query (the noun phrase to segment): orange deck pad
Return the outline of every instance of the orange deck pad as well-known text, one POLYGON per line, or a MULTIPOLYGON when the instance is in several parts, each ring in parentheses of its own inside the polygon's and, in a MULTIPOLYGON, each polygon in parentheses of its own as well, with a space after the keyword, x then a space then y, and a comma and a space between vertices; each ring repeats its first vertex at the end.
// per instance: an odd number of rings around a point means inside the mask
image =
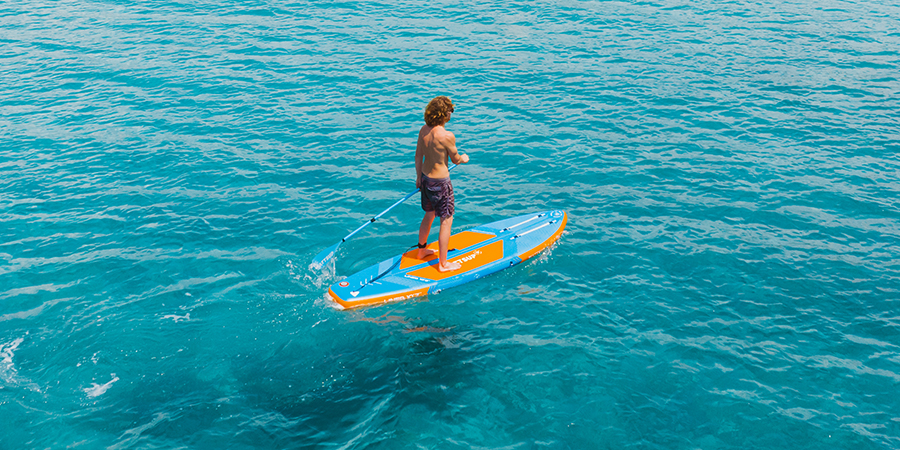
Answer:
MULTIPOLYGON (((478 268, 503 258, 504 254, 503 249, 503 241, 501 240, 492 243, 484 247, 465 253, 450 260, 452 262, 457 262, 463 265, 461 269, 449 272, 439 272, 437 269, 437 264, 432 265, 410 272, 409 275, 437 281, 467 272, 478 268)), ((435 256, 429 259, 435 259, 435 256)))
MULTIPOLYGON (((448 247, 449 248, 463 249, 478 244, 496 236, 488 233, 469 231, 464 231, 450 237, 448 247)), ((434 242, 426 247, 435 251, 435 253, 422 259, 416 258, 418 249, 412 250, 407 252, 402 255, 401 263, 399 268, 403 269, 437 259, 438 257, 439 246, 438 242, 434 242)))

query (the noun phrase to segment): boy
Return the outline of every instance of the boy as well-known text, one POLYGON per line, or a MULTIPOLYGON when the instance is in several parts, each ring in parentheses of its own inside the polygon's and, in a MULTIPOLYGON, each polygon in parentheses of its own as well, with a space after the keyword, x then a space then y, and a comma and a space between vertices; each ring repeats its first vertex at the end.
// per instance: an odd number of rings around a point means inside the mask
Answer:
POLYGON ((468 154, 458 154, 454 134, 444 128, 454 110, 451 100, 445 96, 437 96, 429 102, 424 113, 425 125, 419 130, 415 156, 416 186, 421 189, 421 204, 425 214, 420 226, 418 245, 418 258, 422 259, 435 252, 425 248, 435 214, 440 217, 439 244, 439 263, 436 269, 441 272, 447 272, 459 269, 461 265, 455 262, 447 262, 447 254, 454 210, 454 196, 449 177, 448 159, 457 165, 469 162, 468 154))

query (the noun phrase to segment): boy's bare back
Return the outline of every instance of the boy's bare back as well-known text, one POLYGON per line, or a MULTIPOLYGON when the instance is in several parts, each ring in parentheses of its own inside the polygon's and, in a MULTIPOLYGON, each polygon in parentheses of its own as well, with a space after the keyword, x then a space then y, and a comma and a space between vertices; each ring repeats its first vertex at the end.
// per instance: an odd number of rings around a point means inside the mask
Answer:
MULTIPOLYGON (((449 177, 448 159, 456 164, 465 163, 469 160, 468 155, 458 153, 454 134, 446 129, 441 125, 434 126, 424 125, 420 130, 418 137, 416 153, 416 161, 423 161, 419 172, 430 178, 445 178, 449 177)), ((419 185, 420 177, 417 177, 417 188, 419 185)))

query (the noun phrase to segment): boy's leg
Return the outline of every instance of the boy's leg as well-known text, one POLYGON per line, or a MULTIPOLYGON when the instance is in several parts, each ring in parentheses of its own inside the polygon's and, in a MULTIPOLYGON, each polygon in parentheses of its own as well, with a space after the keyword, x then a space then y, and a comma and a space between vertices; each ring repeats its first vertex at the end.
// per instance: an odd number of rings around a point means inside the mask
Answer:
POLYGON ((447 217, 441 217, 440 223, 439 240, 439 264, 437 268, 441 272, 446 272, 456 270, 461 268, 461 264, 454 262, 447 262, 447 256, 453 218, 451 215, 447 217))
MULTIPOLYGON (((435 215, 434 211, 430 211, 425 213, 420 226, 418 243, 422 244, 426 244, 435 215)), ((419 260, 434 253, 434 251, 430 249, 419 248, 417 256, 419 260)))

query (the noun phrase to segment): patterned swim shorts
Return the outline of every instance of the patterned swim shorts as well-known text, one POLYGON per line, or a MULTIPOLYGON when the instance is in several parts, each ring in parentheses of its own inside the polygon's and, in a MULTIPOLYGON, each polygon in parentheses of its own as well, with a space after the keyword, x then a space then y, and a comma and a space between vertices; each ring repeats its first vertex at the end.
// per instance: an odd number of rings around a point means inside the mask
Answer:
POLYGON ((445 178, 438 178, 434 179, 422 174, 421 187, 421 201, 422 209, 427 212, 434 211, 436 216, 444 218, 450 217, 454 214, 455 206, 455 200, 452 185, 449 177, 445 178))

